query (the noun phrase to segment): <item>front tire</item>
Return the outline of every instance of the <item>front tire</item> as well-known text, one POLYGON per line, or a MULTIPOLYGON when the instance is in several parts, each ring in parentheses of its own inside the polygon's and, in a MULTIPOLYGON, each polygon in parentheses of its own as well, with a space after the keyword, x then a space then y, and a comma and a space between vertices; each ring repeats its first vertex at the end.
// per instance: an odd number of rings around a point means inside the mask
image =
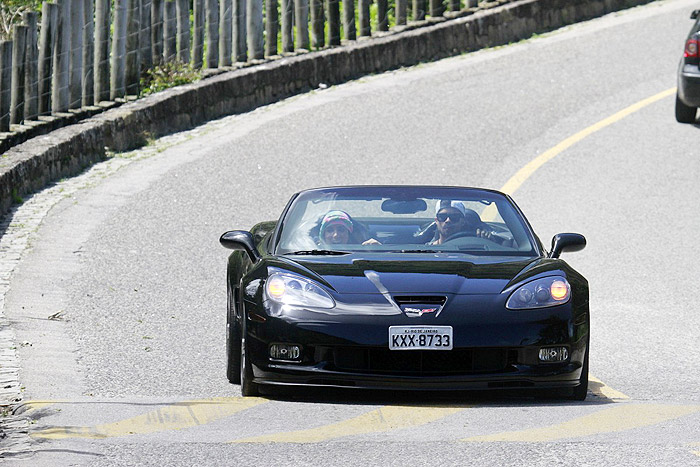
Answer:
POLYGON ((241 374, 240 370, 241 364, 241 337, 239 327, 237 324, 235 314, 236 294, 229 291, 227 303, 227 326, 226 335, 227 357, 227 378, 230 383, 235 384, 240 384, 240 378, 241 374))
POLYGON ((682 123, 688 123, 686 124, 694 123, 696 118, 697 108, 685 105, 676 94, 675 114, 677 122, 682 123))
POLYGON ((586 399, 588 390, 589 357, 589 351, 587 347, 581 374, 579 381, 579 385, 573 388, 571 396, 568 399, 578 401, 583 401, 586 399))
POLYGON ((253 382, 253 376, 252 365, 250 361, 246 336, 245 315, 241 317, 243 322, 240 352, 240 375, 241 393, 243 397, 253 396, 257 396, 260 394, 258 385, 253 382))

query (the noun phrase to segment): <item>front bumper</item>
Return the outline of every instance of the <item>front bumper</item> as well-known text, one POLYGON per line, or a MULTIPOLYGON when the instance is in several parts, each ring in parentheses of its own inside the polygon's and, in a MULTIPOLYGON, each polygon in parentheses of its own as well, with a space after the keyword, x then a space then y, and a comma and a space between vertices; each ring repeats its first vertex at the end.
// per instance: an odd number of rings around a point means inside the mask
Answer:
POLYGON ((254 381, 259 384, 282 385, 317 386, 351 388, 418 390, 474 390, 497 389, 539 389, 572 388, 579 384, 581 366, 576 364, 568 364, 542 371, 535 367, 520 365, 513 367, 513 373, 502 373, 444 376, 429 376, 370 374, 332 371, 319 366, 315 367, 306 367, 276 364, 259 367, 254 365, 254 381))
POLYGON ((571 388, 578 384, 588 343, 588 309, 576 309, 571 303, 540 310, 516 311, 506 310, 496 297, 482 296, 454 297, 439 316, 413 318, 378 307, 364 306, 362 313, 341 315, 319 313, 301 309, 281 311, 268 303, 260 306, 246 302, 249 354, 253 369, 253 381, 259 384, 365 388, 440 390, 513 389, 522 388, 571 388), (394 351, 388 349, 388 328, 395 325, 452 325, 454 345, 453 350, 426 350, 394 351), (290 343, 302 346, 302 356, 299 362, 276 361, 269 358, 269 346, 274 343, 290 343), (568 349, 569 359, 559 363, 540 363, 539 348, 564 345, 568 349), (374 308, 378 313, 366 312, 374 308))

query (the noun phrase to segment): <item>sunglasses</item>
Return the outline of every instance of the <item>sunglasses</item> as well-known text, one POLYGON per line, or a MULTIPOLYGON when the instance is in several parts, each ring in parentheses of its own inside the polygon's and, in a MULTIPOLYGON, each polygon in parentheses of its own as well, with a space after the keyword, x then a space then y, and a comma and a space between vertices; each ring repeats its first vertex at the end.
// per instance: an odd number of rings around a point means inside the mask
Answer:
POLYGON ((450 218, 452 222, 459 222, 463 220, 464 216, 460 213, 439 213, 435 216, 439 222, 444 222, 449 218, 450 218))

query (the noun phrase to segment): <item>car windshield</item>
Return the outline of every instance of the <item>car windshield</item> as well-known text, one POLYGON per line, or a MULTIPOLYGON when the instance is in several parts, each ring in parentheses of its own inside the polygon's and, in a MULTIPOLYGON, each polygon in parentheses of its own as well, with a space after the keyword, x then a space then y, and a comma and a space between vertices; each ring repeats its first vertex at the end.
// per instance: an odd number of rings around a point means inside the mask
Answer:
POLYGON ((282 221, 276 249, 277 254, 331 255, 358 252, 442 253, 462 253, 475 255, 538 256, 538 250, 531 232, 519 211, 505 195, 487 190, 440 187, 345 187, 304 191, 292 201, 282 221))

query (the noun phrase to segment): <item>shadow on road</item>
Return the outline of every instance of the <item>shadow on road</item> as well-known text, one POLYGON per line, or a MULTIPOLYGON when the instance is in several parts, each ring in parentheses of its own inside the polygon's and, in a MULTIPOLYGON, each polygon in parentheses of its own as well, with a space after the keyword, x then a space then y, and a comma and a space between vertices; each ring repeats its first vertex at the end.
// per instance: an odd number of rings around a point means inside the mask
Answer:
POLYGON ((529 390, 474 391, 411 391, 360 389, 291 387, 262 387, 263 397, 273 400, 295 402, 358 405, 403 405, 457 407, 478 405, 487 406, 552 406, 577 404, 596 405, 615 403, 615 401, 595 392, 597 383, 590 382, 589 391, 586 401, 572 401, 548 392, 529 390))
POLYGON ((0 215, 0 238, 2 238, 7 231, 12 220, 17 210, 20 205, 18 204, 13 204, 9 210, 5 213, 0 215))

